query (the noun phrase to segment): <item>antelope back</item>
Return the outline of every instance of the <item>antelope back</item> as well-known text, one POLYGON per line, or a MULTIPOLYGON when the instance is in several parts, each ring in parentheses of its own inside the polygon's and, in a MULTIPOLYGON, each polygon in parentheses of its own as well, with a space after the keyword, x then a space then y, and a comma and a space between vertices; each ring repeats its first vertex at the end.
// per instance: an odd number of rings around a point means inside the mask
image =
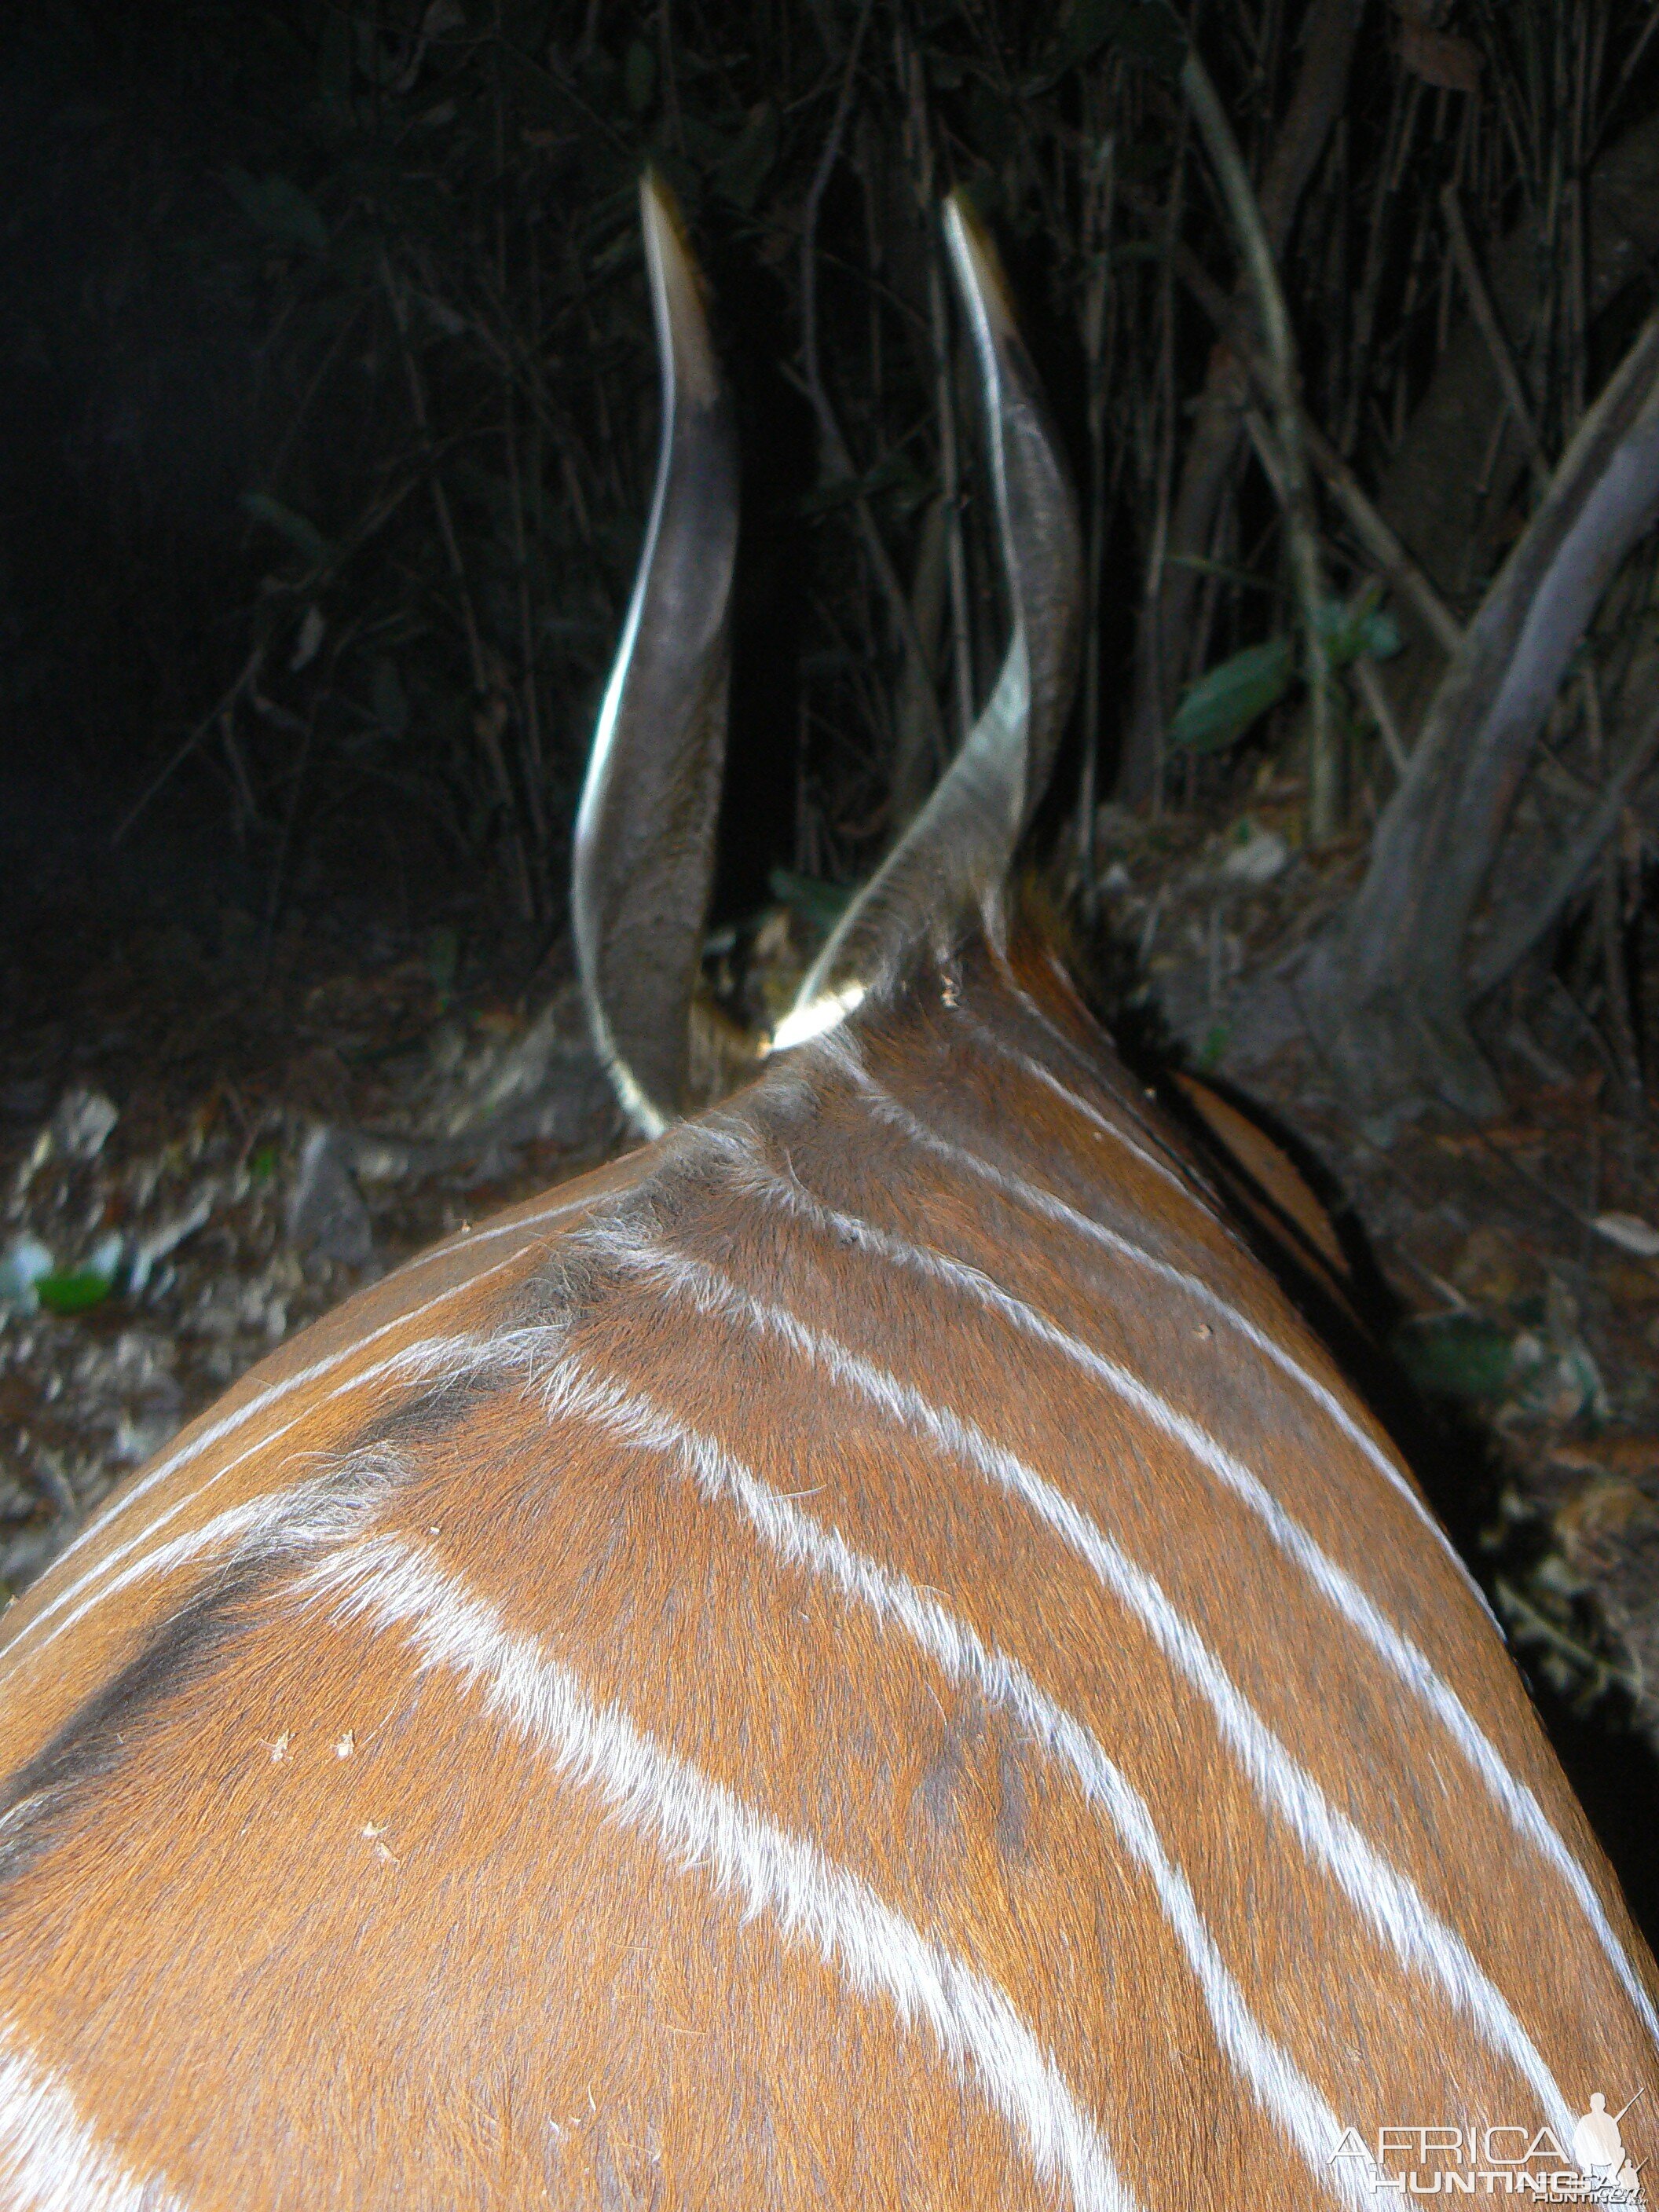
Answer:
MULTIPOLYGON (((944 903, 927 902, 927 843, 909 842, 809 984, 799 1030, 744 1094, 605 1171, 434 1250, 279 1352, 152 1465, 10 1616, 0 1718, 0 2207, 757 2207, 1283 2208, 1377 2203, 1393 2170, 1583 2184, 1625 2101, 1656 2082, 1653 1968, 1486 1613, 1412 1480, 1031 932, 1002 922, 995 882, 1063 708, 1070 512, 1036 412, 1024 499, 1005 440, 1002 512, 1024 673, 1003 675, 964 781, 933 802, 944 903)), ((586 814, 600 850, 641 851, 605 813, 633 789, 635 668, 672 666, 673 620, 653 595, 672 469, 607 710, 608 796, 586 814)), ((958 210, 950 218, 991 420, 1025 398, 990 263, 958 210)), ((596 861, 585 964, 627 1086, 653 1103, 633 1017, 605 1002, 606 930, 628 898, 596 861)), ((673 227, 647 187, 668 349, 697 297, 673 227)), ((717 698, 723 597, 691 626, 699 697, 717 698)))

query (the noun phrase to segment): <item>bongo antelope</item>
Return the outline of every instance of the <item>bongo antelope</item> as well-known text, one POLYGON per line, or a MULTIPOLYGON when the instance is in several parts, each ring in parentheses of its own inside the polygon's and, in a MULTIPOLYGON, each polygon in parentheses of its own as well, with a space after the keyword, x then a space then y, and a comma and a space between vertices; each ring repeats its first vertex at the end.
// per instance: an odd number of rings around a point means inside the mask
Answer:
POLYGON ((1659 2142, 1654 1969, 1485 1607, 1406 1468, 1002 888, 1071 698, 1081 592, 1073 502, 990 252, 960 202, 945 220, 980 378, 1012 621, 1002 673, 963 753, 820 957, 758 1079, 718 1109, 677 1121, 720 778, 735 514, 733 431, 691 264, 666 199, 647 181, 643 215, 665 390, 662 453, 643 560, 601 718, 577 837, 575 935, 597 1039, 647 1146, 417 1259, 268 1358, 137 1479, 9 1616, 0 1688, 0 2207, 15 2212, 269 2212, 279 2208, 1088 2208, 1090 2212, 1384 2204, 1393 2194, 1611 2187, 1573 2161, 1634 2096, 1628 2143, 1659 2142))

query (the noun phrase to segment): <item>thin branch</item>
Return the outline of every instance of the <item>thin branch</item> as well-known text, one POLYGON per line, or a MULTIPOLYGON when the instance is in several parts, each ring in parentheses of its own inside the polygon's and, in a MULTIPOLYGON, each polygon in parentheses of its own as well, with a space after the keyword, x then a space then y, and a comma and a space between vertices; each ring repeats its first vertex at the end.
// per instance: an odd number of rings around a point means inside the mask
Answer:
POLYGON ((857 64, 874 0, 864 0, 847 58, 832 125, 808 191, 803 210, 801 246, 802 385, 812 410, 831 477, 848 483, 860 532, 896 628, 917 670, 921 695, 940 757, 948 757, 950 750, 933 688, 933 676, 904 589, 883 540, 823 383, 818 351, 816 276, 816 234, 822 198, 839 156, 849 112, 857 64))
MULTIPOLYGON (((1221 349, 1212 356, 1194 406, 1180 410, 1182 454, 1172 480, 1167 514, 1149 535, 1157 569, 1149 568, 1133 703, 1121 769, 1124 793, 1132 799, 1154 796, 1161 779, 1162 739, 1182 669, 1194 667, 1200 640, 1193 616, 1199 598, 1212 605, 1214 592, 1197 586, 1181 557, 1204 554, 1211 546, 1237 471, 1243 379, 1237 360, 1221 349)), ((1285 252, 1296 210, 1341 112, 1364 0, 1310 0, 1297 12, 1301 54, 1291 100, 1272 135, 1254 205, 1272 255, 1285 252)), ((1273 82, 1285 11, 1276 5, 1261 14, 1259 39, 1244 33, 1239 9, 1229 10, 1228 26, 1255 58, 1245 68, 1253 90, 1273 82)), ((1159 268, 1160 313, 1166 307, 1173 288, 1167 254, 1159 268)), ((1176 142, 1170 235, 1182 164, 1182 143, 1176 142)), ((1238 289, 1248 299, 1251 279, 1242 270, 1238 289)), ((1184 125, 1194 113, 1189 100, 1179 109, 1184 125)))
POLYGON ((1530 907, 1517 926, 1484 954, 1474 968, 1470 982, 1471 996, 1482 997, 1500 985, 1547 932, 1581 885, 1616 826, 1627 799, 1659 750, 1659 704, 1652 709, 1558 862, 1545 891, 1530 907))
POLYGON ((1408 767, 1408 753, 1395 717, 1393 708, 1376 662, 1369 653, 1358 654, 1352 665, 1353 678, 1365 705, 1376 723, 1396 776, 1403 778, 1408 767))
POLYGON ((179 769, 237 700, 257 679, 264 659, 266 646, 262 641, 254 646, 241 670, 220 698, 198 721, 143 790, 111 835, 111 848, 119 845, 131 828, 179 769))
POLYGON ((1465 629, 1361 486, 1350 468, 1310 418, 1304 415, 1303 428, 1307 449, 1337 505, 1390 586, 1411 602, 1445 652, 1453 653, 1462 643, 1465 629))
POLYGON ((1083 749, 1078 809, 1078 852, 1084 919, 1092 927, 1097 915, 1097 788, 1100 744, 1101 671, 1101 595, 1109 493, 1105 375, 1109 243, 1113 228, 1116 148, 1115 137, 1108 131, 1088 178, 1083 230, 1086 270, 1082 331, 1088 380, 1089 489, 1086 527, 1086 624, 1082 682, 1083 749))
POLYGON ((1453 258, 1468 296, 1473 317, 1490 354, 1510 411, 1522 434, 1535 487, 1540 491, 1547 487, 1550 473, 1522 381, 1482 277, 1465 224, 1455 184, 1449 180, 1440 197, 1453 258))
POLYGON ((500 694, 479 632, 468 577, 444 485, 435 465, 423 386, 407 331, 404 308, 386 252, 381 250, 380 270, 398 338, 417 434, 428 464, 428 480, 436 521, 462 612, 477 701, 473 728, 495 781, 522 918, 533 921, 537 911, 532 870, 497 727, 500 694))
MULTIPOLYGON (((1304 407, 1299 416, 1305 448, 1331 495, 1392 589, 1409 600, 1438 642, 1449 655, 1461 645, 1464 629, 1365 492, 1340 453, 1304 407)), ((1172 251, 1173 269, 1185 288, 1238 356, 1265 401, 1270 398, 1270 371, 1251 332, 1231 297, 1208 274, 1189 247, 1177 242, 1172 251)), ((1144 189, 1121 179, 1117 188, 1145 219, 1162 228, 1163 213, 1144 189)))
POLYGON ((1306 467, 1294 343, 1273 256, 1244 163, 1224 109, 1194 47, 1189 46, 1182 72, 1182 87, 1209 152, 1237 237, 1261 323, 1281 469, 1286 535, 1303 624, 1310 720, 1307 823, 1310 844, 1327 842, 1340 829, 1342 810, 1340 727, 1333 708, 1331 677, 1322 628, 1325 589, 1317 528, 1306 467))
POLYGON ((1586 172, 1600 154, 1608 130, 1624 94, 1646 52, 1649 44, 1659 27, 1659 9, 1653 9, 1626 57, 1616 84, 1603 107, 1597 128, 1585 155, 1583 167, 1586 172))

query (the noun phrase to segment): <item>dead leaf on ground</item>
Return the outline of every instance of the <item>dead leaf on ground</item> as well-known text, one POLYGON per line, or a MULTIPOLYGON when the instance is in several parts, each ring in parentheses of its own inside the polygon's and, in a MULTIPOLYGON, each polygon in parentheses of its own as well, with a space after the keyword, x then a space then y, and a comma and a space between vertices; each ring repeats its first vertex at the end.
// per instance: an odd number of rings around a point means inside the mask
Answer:
POLYGON ((1641 1217, 1627 1212, 1608 1212, 1595 1215, 1590 1224, 1598 1235, 1621 1249, 1645 1258, 1659 1257, 1659 1231, 1641 1217))
POLYGON ((1659 1435, 1647 1433, 1619 1437, 1604 1437, 1589 1440, 1559 1440, 1552 1444, 1547 1456, 1553 1467, 1617 1482, 1626 1487, 1646 1479, 1659 1485, 1659 1435))
POLYGON ((1453 1268, 1452 1279, 1458 1290, 1475 1303, 1498 1308, 1509 1305, 1521 1295, 1526 1285, 1519 1261, 1510 1238, 1491 1224, 1482 1224, 1470 1233, 1453 1268))

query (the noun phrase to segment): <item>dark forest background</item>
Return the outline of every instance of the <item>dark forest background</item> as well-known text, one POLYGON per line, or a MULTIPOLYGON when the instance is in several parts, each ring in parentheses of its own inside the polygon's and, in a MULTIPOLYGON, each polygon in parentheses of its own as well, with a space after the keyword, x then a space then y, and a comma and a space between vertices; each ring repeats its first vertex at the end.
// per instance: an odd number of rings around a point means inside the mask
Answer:
POLYGON ((1659 1042, 1659 12, 1650 0, 34 0, 0 31, 0 1480, 1 1577, 26 1581, 108 1485, 289 1328, 453 1223, 600 1156, 618 1139, 569 989, 565 907, 571 825, 595 710, 631 585, 653 468, 659 401, 636 216, 641 170, 655 162, 684 208, 737 398, 744 469, 730 769, 708 981, 725 1012, 765 1019, 820 930, 923 799, 989 690, 1005 642, 978 424, 937 215, 947 189, 968 191, 1002 252, 1080 497, 1089 574, 1084 681, 1030 859, 1141 1036, 1264 1097, 1335 1167, 1379 1254, 1407 1364, 1459 1421, 1440 1441, 1460 1472, 1437 1495, 1542 1687, 1659 1727, 1659 1158, 1650 1105, 1659 1042))
MULTIPOLYGON (((1484 694, 1448 718, 1441 678, 1617 364, 1634 376, 1626 430, 1652 383, 1639 351, 1659 244, 1659 56, 1645 0, 1064 0, 1058 5, 448 0, 68 7, 58 0, 14 18, 0 91, 5 190, 0 474, 8 893, 233 897, 269 931, 290 903, 369 886, 415 908, 464 880, 526 925, 558 927, 574 795, 640 536, 656 426, 634 191, 647 159, 672 180, 711 274, 744 431, 744 542, 724 913, 754 909, 776 870, 836 885, 860 878, 927 789, 985 691, 1001 645, 975 440, 935 216, 944 190, 965 185, 1002 246, 1073 462, 1088 528, 1091 607, 1085 689, 1042 830, 1066 896, 1092 918, 1104 872, 1098 803, 1200 809, 1279 772, 1299 785, 1297 839, 1312 853, 1388 823, 1340 963, 1304 948, 1299 1000, 1361 1094, 1494 1097, 1466 1024, 1524 958, 1561 959, 1624 1086, 1640 1089, 1646 1049, 1638 921, 1646 902, 1653 550, 1635 513, 1597 553, 1609 574, 1536 672, 1532 728, 1494 751, 1484 694), (1277 270, 1284 329, 1251 255, 1252 228, 1277 270)), ((1571 529, 1557 516, 1511 596, 1493 681, 1571 529)))

